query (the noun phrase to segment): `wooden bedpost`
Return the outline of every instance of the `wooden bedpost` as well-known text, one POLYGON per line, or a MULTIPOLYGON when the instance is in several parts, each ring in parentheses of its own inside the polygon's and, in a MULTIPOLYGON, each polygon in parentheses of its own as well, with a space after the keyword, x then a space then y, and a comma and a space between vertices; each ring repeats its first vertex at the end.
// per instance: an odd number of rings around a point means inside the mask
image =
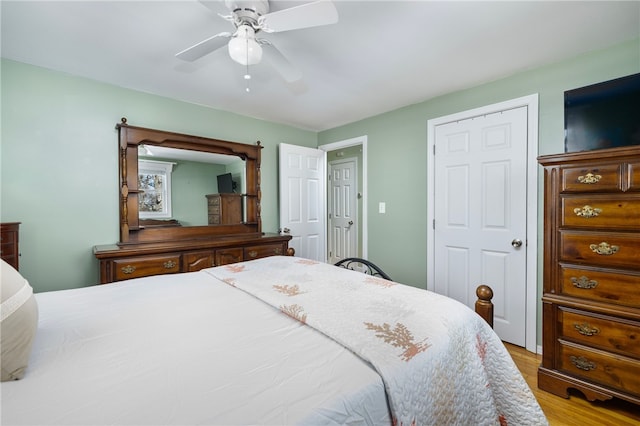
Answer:
POLYGON ((475 304, 475 311, 493 328, 494 307, 491 301, 493 295, 493 291, 489 286, 485 285, 481 285, 477 287, 476 294, 478 298, 475 304))

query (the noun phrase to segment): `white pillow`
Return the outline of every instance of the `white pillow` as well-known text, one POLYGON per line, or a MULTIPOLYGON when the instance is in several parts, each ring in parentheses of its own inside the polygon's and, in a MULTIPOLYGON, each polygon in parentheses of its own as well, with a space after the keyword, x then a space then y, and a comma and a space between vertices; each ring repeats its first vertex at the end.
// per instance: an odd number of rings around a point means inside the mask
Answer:
POLYGON ((34 337, 37 329, 38 317, 38 310, 32 287, 20 273, 2 259, 0 273, 0 339, 1 381, 17 380, 24 376, 28 363, 34 337))

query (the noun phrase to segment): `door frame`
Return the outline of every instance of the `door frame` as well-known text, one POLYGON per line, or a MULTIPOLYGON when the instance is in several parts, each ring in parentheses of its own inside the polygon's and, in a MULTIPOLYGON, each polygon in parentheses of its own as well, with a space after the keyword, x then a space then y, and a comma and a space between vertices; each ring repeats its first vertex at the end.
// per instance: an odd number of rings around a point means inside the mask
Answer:
POLYGON ((434 257, 435 237, 433 226, 435 218, 435 153, 435 131, 437 126, 451 122, 463 120, 525 106, 527 107, 527 175, 526 179, 527 193, 526 246, 527 250, 526 261, 526 285, 525 346, 528 351, 541 353, 541 349, 537 347, 538 309, 538 279, 538 251, 537 247, 538 233, 538 166, 537 162, 538 148, 538 93, 444 116, 427 120, 427 251, 427 270, 427 289, 433 291, 435 286, 435 261, 434 257))
MULTIPOLYGON (((358 145, 362 146, 362 257, 367 259, 368 253, 368 213, 367 202, 368 198, 367 183, 367 166, 368 162, 367 158, 367 135, 361 136, 318 146, 318 149, 327 152, 358 145)), ((326 234, 327 232, 326 238, 328 242, 328 234, 329 230, 327 225, 326 234)), ((324 215, 328 214, 328 208, 324 215)), ((326 201, 326 190, 324 196, 326 201)), ((328 259, 328 252, 325 254, 328 259)), ((328 206, 327 202, 325 202, 325 206, 328 206)), ((328 176, 326 176, 326 180, 328 181, 328 176)))

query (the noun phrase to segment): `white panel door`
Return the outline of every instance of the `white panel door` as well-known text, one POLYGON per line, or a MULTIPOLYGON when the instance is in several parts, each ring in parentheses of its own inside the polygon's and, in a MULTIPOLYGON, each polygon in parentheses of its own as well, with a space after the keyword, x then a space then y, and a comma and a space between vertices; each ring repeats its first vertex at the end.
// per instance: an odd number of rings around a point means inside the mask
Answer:
POLYGON ((329 163, 329 231, 328 235, 329 245, 329 263, 333 264, 342 259, 352 257, 357 257, 357 219, 358 215, 357 208, 357 167, 355 159, 344 159, 346 160, 333 161, 329 163))
POLYGON ((489 284, 494 290, 494 328, 502 340, 522 346, 525 346, 526 302, 526 227, 527 107, 513 109, 437 126, 435 135, 435 291, 456 299, 473 308, 476 299, 475 290, 478 284, 489 284))
POLYGON ((294 248, 297 256, 325 262, 326 256, 325 187, 325 173, 326 153, 322 150, 286 144, 279 144, 279 195, 280 225, 282 232, 292 234, 292 239, 289 246, 294 248))

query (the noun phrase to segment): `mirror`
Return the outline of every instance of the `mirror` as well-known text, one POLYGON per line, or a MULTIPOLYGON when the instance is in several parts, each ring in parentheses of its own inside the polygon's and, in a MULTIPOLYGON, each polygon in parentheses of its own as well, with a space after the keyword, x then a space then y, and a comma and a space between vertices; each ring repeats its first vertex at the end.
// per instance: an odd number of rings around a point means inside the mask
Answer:
MULTIPOLYGON (((245 192, 245 162, 241 157, 140 144, 138 148, 138 189, 144 191, 138 196, 139 210, 139 219, 147 224, 156 219, 156 226, 173 223, 183 226, 200 226, 209 225, 214 226, 218 224, 209 219, 207 195, 222 193, 232 193, 241 197, 245 192), (225 183, 231 186, 221 188, 225 183)), ((239 214, 238 221, 245 222, 245 218, 239 214)))
POLYGON ((125 118, 116 126, 119 132, 120 222, 120 244, 131 244, 188 240, 243 234, 254 236, 261 233, 260 202, 260 144, 252 145, 130 126, 125 118), (237 219, 216 224, 211 224, 210 196, 218 192, 217 176, 230 174, 236 185, 236 194, 225 194, 225 198, 232 198, 239 211, 237 219))

